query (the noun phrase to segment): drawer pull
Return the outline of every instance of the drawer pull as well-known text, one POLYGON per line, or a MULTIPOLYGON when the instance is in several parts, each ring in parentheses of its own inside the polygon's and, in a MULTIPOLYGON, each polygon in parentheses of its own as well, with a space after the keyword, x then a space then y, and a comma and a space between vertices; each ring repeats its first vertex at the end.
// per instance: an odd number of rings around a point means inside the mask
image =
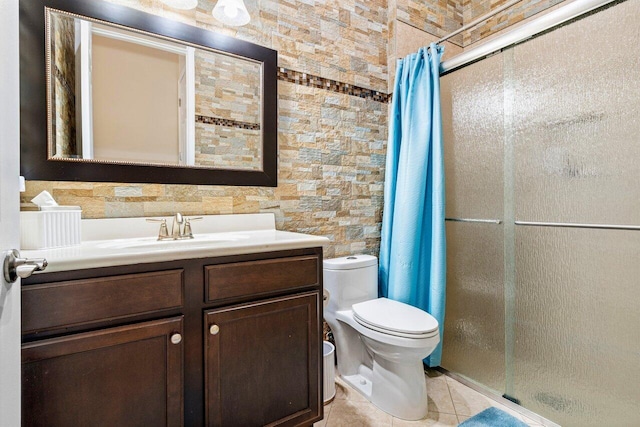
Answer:
POLYGON ((220 329, 218 325, 214 324, 212 325, 211 325, 209 330, 211 335, 216 335, 218 334, 220 329))
POLYGON ((181 343, 182 339, 182 338, 181 334, 177 333, 176 333, 171 336, 171 341, 173 344, 177 344, 181 343))

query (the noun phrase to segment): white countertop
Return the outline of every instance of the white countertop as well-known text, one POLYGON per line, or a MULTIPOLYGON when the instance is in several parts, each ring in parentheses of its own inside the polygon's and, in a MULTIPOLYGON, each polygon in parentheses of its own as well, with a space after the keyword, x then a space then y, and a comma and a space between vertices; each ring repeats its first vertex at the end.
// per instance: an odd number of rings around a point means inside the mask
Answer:
MULTIPOLYGON (((53 249, 27 250, 20 251, 23 258, 46 258, 49 264, 45 272, 67 271, 71 270, 197 258, 225 256, 315 247, 326 247, 330 241, 325 237, 275 230, 275 219, 273 214, 247 214, 245 215, 213 215, 203 216, 203 220, 192 223, 194 239, 157 241, 159 224, 146 222, 145 218, 122 218, 116 219, 82 220, 82 241, 80 245, 53 249)), ((170 232, 172 219, 168 218, 167 222, 170 232)))

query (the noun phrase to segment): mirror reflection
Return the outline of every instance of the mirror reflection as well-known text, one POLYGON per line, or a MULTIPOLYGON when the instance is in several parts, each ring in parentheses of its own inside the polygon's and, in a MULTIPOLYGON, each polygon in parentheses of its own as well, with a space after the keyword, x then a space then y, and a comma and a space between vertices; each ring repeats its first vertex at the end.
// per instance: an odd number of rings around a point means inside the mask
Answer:
POLYGON ((63 12, 48 10, 47 45, 49 124, 49 140, 48 151, 50 160, 72 160, 107 163, 171 165, 218 169, 263 170, 262 93, 262 63, 214 51, 202 49, 163 38, 88 19, 82 19, 63 12))

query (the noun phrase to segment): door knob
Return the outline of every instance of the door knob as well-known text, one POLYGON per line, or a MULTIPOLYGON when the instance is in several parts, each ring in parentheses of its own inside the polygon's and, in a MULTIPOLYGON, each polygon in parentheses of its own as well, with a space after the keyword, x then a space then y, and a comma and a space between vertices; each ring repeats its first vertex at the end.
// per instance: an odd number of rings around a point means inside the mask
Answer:
POLYGON ((220 329, 218 325, 212 324, 214 325, 211 325, 209 330, 211 335, 217 335, 219 333, 220 329))
POLYGON ((4 278, 8 283, 12 283, 16 281, 18 277, 22 278, 26 278, 32 275, 33 272, 45 270, 48 264, 46 259, 42 258, 34 259, 30 259, 20 258, 20 253, 14 249, 5 252, 3 267, 4 278))

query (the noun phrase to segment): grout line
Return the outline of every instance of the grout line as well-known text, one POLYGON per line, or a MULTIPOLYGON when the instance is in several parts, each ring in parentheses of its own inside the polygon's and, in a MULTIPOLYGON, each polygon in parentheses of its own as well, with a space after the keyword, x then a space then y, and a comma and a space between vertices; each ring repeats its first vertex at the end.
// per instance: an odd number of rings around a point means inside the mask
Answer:
POLYGON ((330 405, 328 413, 326 415, 326 419, 325 426, 329 426, 329 420, 333 407, 333 402, 335 402, 335 397, 334 400, 330 405))
POLYGON ((452 395, 450 386, 449 385, 449 381, 447 376, 445 374, 445 384, 446 384, 454 411, 455 414, 457 419, 459 423, 460 421, 458 417, 459 415, 456 406, 455 402, 452 395))
MULTIPOLYGON (((447 376, 443 374, 442 376, 447 388, 447 390, 449 393, 450 398, 452 405, 454 408, 453 413, 440 411, 441 410, 430 410, 429 408, 428 412, 439 413, 437 414, 455 415, 457 418, 457 414, 455 410, 455 405, 454 405, 451 393, 449 389, 448 383, 446 377, 447 376)), ((427 390, 427 397, 430 395, 429 388, 427 390)), ((429 376, 428 376, 425 371, 425 375, 428 381, 429 376)))

